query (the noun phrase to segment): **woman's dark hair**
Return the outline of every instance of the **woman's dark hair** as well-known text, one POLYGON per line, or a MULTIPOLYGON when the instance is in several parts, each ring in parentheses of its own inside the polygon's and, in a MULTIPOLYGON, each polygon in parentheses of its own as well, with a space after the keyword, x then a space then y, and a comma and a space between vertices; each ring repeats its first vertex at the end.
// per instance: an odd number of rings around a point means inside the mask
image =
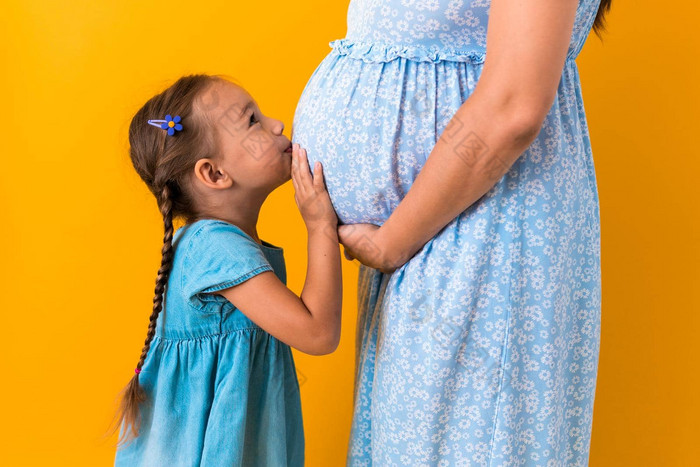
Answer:
POLYGON ((606 31, 605 26, 605 15, 609 12, 611 5, 611 0, 601 0, 592 28, 598 37, 601 38, 601 33, 606 31))
MULTIPOLYGON (((157 319, 162 309, 164 294, 173 260, 173 218, 183 217, 188 223, 196 218, 195 206, 189 192, 189 178, 197 161, 202 158, 217 156, 216 129, 208 117, 207 108, 216 102, 205 103, 202 98, 206 90, 217 81, 225 81, 219 76, 196 74, 182 77, 165 90, 150 99, 136 113, 131 121, 129 130, 130 157, 136 171, 155 197, 164 222, 164 233, 161 264, 157 275, 153 308, 149 321, 147 336, 136 368, 140 373, 155 333, 157 319), (183 129, 171 136, 164 130, 148 124, 148 119, 163 119, 165 115, 180 116, 183 129)), ((118 444, 139 436, 140 418, 140 405, 147 401, 147 395, 139 383, 139 376, 136 372, 120 395, 120 405, 115 416, 116 424, 109 434, 113 434, 124 421, 124 435, 119 439, 118 444)))

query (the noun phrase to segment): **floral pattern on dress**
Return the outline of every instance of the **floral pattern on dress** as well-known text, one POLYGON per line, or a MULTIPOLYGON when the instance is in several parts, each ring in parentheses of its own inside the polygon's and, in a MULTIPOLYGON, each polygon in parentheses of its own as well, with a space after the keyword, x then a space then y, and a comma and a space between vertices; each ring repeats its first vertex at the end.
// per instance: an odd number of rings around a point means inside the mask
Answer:
MULTIPOLYGON (((540 466, 587 465, 600 341, 601 294, 599 205, 593 160, 576 59, 590 31, 600 0, 580 0, 568 53, 555 99, 536 139, 488 192, 431 238, 411 260, 389 275, 362 265, 359 270, 354 409, 347 461, 351 466, 540 466)), ((322 161, 328 191, 341 223, 383 223, 403 199, 452 116, 474 90, 484 66, 489 0, 352 0, 349 7, 347 35, 330 43, 332 49, 310 76, 296 109, 292 139, 307 149, 309 162, 322 161)))

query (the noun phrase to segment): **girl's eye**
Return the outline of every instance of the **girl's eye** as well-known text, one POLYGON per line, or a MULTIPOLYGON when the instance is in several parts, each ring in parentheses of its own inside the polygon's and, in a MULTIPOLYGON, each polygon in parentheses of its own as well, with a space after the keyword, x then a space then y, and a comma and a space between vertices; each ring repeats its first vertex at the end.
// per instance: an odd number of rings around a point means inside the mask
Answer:
POLYGON ((255 118, 255 112, 251 113, 250 121, 250 126, 258 122, 257 121, 255 118))

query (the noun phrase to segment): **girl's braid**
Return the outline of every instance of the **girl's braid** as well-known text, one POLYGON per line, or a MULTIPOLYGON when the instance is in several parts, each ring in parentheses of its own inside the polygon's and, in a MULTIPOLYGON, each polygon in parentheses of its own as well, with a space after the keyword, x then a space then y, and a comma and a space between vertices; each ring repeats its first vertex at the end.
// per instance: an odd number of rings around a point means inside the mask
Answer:
POLYGON ((160 209, 164 223, 164 234, 161 265, 159 269, 156 282, 153 311, 150 316, 147 336, 135 373, 123 391, 122 403, 120 410, 124 419, 128 420, 127 426, 130 426, 130 436, 125 429, 118 441, 118 445, 129 439, 133 440, 137 437, 140 427, 140 405, 147 401, 147 394, 139 383, 139 376, 156 330, 157 319, 163 307, 165 291, 174 256, 172 247, 173 229, 173 207, 171 189, 168 183, 165 183, 160 193, 159 200, 160 209))
POLYGON ((139 383, 139 376, 156 333, 157 319, 164 307, 167 284, 173 261, 173 218, 182 217, 189 223, 198 217, 196 206, 186 187, 197 160, 217 155, 219 151, 214 125, 202 100, 205 93, 213 86, 229 81, 220 76, 199 74, 183 76, 165 90, 150 99, 133 117, 129 129, 130 157, 136 171, 156 198, 164 223, 164 232, 161 263, 156 281, 153 309, 149 319, 147 337, 133 375, 121 394, 119 406, 113 420, 114 426, 106 435, 110 436, 121 427, 125 427, 119 437, 118 445, 138 437, 141 420, 141 406, 150 403, 147 393, 139 383), (183 134, 173 138, 160 129, 154 130, 149 119, 169 114, 181 116, 184 122, 183 134))
POLYGON ((142 367, 150 347, 151 342, 155 334, 157 319, 163 307, 163 304, 166 286, 172 265, 173 257, 172 241, 173 235, 172 203, 169 184, 165 183, 163 188, 160 193, 160 210, 163 217, 164 225, 164 234, 161 265, 158 271, 156 282, 153 310, 149 320, 149 324, 146 341, 136 368, 138 374, 142 367))

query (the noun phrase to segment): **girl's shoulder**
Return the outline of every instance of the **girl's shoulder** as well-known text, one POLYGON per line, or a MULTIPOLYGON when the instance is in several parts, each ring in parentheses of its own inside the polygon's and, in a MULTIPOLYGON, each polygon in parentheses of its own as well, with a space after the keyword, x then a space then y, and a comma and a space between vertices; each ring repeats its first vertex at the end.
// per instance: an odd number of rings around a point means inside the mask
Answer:
POLYGON ((275 262, 282 260, 284 250, 280 247, 261 240, 262 243, 258 243, 247 233, 237 226, 228 222, 216 219, 201 219, 192 223, 184 225, 174 233, 172 243, 177 255, 183 258, 192 258, 196 259, 213 256, 243 259, 254 257, 266 261, 271 260, 275 262))
POLYGON ((175 247, 177 275, 181 292, 190 304, 202 310, 209 301, 222 302, 224 297, 214 297, 203 295, 212 293, 237 284, 253 276, 266 271, 275 271, 274 266, 258 243, 238 227, 225 221, 210 219, 205 219, 180 227, 172 239, 175 247))
POLYGON ((249 247, 253 247, 259 249, 260 245, 251 237, 236 225, 217 219, 201 219, 192 223, 184 225, 177 230, 173 236, 173 245, 183 252, 194 250, 208 249, 212 247, 223 247, 234 244, 244 244, 249 247))
POLYGON ((196 270, 199 274, 217 265, 227 264, 245 269, 252 265, 272 267, 266 253, 269 248, 262 246, 235 224, 216 219, 202 219, 180 228, 173 237, 173 245, 179 258, 179 262, 186 274, 196 270))
POLYGON ((207 219, 199 220, 183 226, 176 231, 173 237, 173 245, 181 244, 180 249, 189 249, 192 247, 208 247, 209 243, 218 246, 222 246, 222 240, 226 244, 240 243, 246 246, 243 250, 250 249, 258 250, 265 256, 271 256, 276 259, 284 255, 284 248, 261 239, 261 243, 256 242, 250 235, 234 224, 218 219, 207 219))

